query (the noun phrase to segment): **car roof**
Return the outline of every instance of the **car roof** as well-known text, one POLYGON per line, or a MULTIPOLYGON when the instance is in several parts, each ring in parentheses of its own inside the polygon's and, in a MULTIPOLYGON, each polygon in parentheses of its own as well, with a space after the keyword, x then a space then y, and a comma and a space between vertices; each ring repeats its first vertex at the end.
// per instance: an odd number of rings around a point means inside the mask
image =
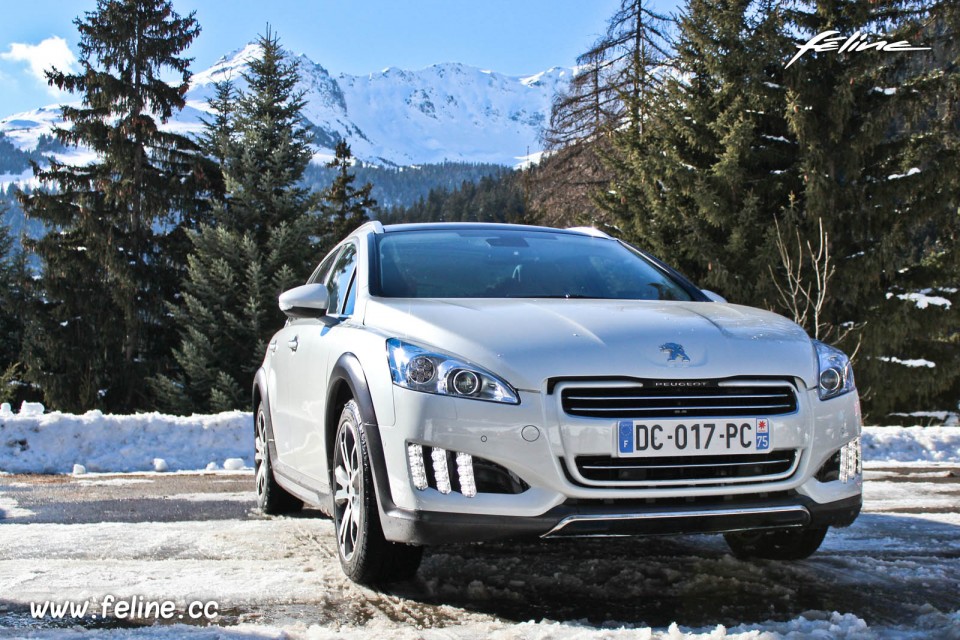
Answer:
POLYGON ((550 227, 529 225, 498 223, 464 222, 433 222, 431 223, 410 223, 386 225, 381 227, 384 233, 389 233, 430 230, 438 230, 453 231, 460 230, 481 231, 485 230, 494 231, 530 231, 610 238, 608 235, 591 228, 581 227, 573 229, 561 229, 550 227))

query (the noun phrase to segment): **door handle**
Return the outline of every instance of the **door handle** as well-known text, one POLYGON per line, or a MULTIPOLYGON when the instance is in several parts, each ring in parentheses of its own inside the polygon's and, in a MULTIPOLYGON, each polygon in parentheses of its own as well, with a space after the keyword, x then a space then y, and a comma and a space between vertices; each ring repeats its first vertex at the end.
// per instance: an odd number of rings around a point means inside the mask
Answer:
POLYGON ((292 351, 296 352, 298 348, 298 336, 296 336, 287 342, 288 346, 292 351))

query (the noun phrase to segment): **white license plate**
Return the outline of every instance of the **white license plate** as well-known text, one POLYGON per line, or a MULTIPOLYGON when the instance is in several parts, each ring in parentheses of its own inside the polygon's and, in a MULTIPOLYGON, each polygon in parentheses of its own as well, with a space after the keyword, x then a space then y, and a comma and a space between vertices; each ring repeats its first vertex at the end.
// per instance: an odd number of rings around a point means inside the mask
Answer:
POLYGON ((768 453, 772 448, 770 421, 765 418, 741 418, 720 420, 708 419, 668 420, 620 420, 615 428, 617 442, 615 450, 619 457, 650 457, 753 454, 768 453))

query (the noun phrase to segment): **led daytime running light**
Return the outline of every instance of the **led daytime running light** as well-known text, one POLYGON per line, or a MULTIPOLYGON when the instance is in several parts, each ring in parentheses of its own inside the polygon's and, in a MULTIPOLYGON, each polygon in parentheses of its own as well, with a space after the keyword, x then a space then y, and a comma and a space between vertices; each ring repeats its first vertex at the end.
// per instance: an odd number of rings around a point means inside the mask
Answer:
POLYGON ((426 489, 428 485, 428 479, 423 454, 423 447, 419 444, 408 444, 407 449, 408 459, 410 468, 411 478, 415 488, 422 491, 426 489))

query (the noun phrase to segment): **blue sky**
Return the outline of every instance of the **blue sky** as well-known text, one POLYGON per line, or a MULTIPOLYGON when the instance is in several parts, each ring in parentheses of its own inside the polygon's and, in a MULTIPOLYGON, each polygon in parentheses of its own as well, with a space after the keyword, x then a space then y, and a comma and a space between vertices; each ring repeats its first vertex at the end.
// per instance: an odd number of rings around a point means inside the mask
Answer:
MULTIPOLYGON (((333 72, 368 73, 392 66, 416 70, 438 62, 457 62, 514 75, 534 73, 553 66, 567 66, 602 33, 606 21, 620 4, 617 0, 281 0, 173 0, 175 10, 183 15, 194 9, 203 31, 186 54, 195 59, 192 69, 199 72, 225 54, 256 38, 269 22, 289 51, 303 53, 333 72)), ((42 70, 53 64, 63 69, 76 56, 78 35, 72 19, 96 7, 96 0, 31 0, 5 4, 0 30, 0 117, 64 100, 41 80, 42 70)), ((652 3, 658 10, 673 11, 675 0, 658 0, 652 3)))

